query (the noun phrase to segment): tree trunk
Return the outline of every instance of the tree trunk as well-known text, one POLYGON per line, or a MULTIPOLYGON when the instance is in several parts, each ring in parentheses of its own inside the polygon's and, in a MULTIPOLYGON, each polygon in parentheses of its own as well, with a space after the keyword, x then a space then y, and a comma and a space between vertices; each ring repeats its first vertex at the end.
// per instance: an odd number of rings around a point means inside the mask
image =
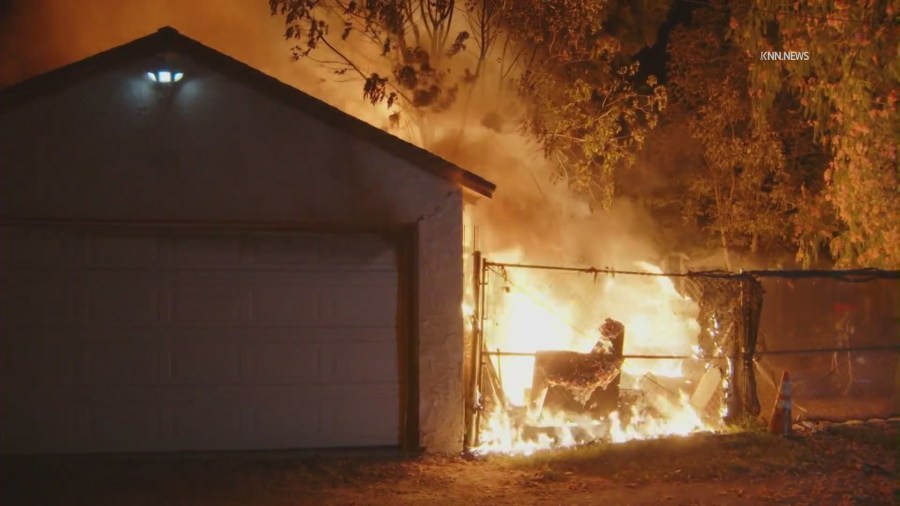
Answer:
POLYGON ((721 242, 723 253, 724 260, 727 271, 732 271, 732 266, 731 266, 729 250, 725 233, 724 228, 720 228, 720 234, 721 242))
POLYGON ((732 270, 730 259, 729 250, 726 237, 723 213, 723 205, 719 186, 718 182, 718 178, 715 178, 714 185, 715 192, 716 212, 719 231, 724 260, 727 272, 732 270))

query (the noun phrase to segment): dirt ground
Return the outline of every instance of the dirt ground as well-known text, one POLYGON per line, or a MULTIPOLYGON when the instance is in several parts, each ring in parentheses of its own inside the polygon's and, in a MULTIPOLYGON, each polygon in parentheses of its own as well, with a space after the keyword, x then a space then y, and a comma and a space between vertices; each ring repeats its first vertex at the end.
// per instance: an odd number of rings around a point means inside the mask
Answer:
POLYGON ((308 456, 281 453, 130 456, 8 457, 2 461, 0 504, 47 505, 330 505, 402 504, 449 505, 546 505, 617 504, 621 505, 844 504, 900 504, 900 478, 898 474, 900 420, 808 427, 790 439, 758 432, 693 436, 546 452, 528 458, 495 456, 485 458, 369 456, 364 457, 308 456))

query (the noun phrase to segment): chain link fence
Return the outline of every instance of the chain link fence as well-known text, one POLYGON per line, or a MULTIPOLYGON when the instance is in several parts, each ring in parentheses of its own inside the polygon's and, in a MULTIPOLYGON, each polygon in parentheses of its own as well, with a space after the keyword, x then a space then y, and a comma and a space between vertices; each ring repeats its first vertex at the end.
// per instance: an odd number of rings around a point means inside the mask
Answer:
POLYGON ((853 419, 887 418, 900 415, 900 376, 900 274, 886 271, 816 272, 757 273, 765 293, 754 363, 758 379, 757 396, 764 407, 772 406, 782 371, 790 371, 794 416, 801 420, 819 420, 842 421, 853 419))
MULTIPOLYGON (((504 406, 523 412, 534 406, 535 397, 547 403, 554 393, 538 396, 531 390, 547 382, 538 376, 549 371, 540 361, 561 360, 572 371, 587 371, 576 354, 609 353, 622 372, 614 381, 602 381, 604 392, 579 399, 589 414, 602 415, 593 407, 622 408, 649 395, 687 398, 705 416, 731 419, 770 414, 783 369, 791 373, 796 416, 801 419, 844 420, 900 416, 898 365, 900 361, 900 271, 839 271, 663 272, 648 263, 629 271, 605 269, 499 263, 479 258, 471 271, 476 299, 467 354, 469 386, 470 443, 477 441, 478 413, 504 406), (624 346, 615 351, 603 341, 601 327, 609 319, 624 325, 624 346), (550 356, 547 350, 572 350, 573 355, 550 356)), ((585 378, 570 381, 568 395, 556 398, 556 404, 571 407, 585 378)))

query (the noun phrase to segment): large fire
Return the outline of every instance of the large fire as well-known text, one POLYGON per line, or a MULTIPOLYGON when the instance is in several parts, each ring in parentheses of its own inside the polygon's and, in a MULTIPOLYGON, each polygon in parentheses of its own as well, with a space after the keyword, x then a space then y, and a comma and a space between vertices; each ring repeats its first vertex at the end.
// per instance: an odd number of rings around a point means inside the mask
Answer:
MULTIPOLYGON (((701 361, 698 354, 698 304, 678 290, 670 277, 663 276, 660 267, 646 262, 636 262, 632 269, 649 275, 591 275, 488 264, 485 276, 483 336, 490 367, 500 382, 503 401, 488 403, 482 415, 477 452, 529 454, 540 449, 570 446, 599 439, 615 442, 715 430, 721 427, 721 393, 725 375, 714 364, 701 361), (624 324, 624 348, 618 381, 619 395, 617 406, 604 416, 556 408, 535 409, 532 388, 535 375, 535 353, 556 349, 588 354, 596 346, 607 346, 597 329, 606 317, 624 324)), ((523 256, 521 250, 492 255, 493 262, 519 263, 523 256)), ((463 310, 471 315, 474 301, 468 301, 463 310)))

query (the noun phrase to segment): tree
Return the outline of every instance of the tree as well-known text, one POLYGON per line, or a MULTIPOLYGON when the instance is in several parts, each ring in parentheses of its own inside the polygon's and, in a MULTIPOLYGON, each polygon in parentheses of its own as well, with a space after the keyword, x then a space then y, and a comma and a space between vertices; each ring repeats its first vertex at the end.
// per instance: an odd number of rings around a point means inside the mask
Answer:
POLYGON ((637 65, 625 63, 619 41, 609 35, 603 24, 632 3, 624 0, 617 3, 592 0, 561 0, 553 3, 542 0, 468 0, 460 3, 453 0, 270 0, 271 13, 285 17, 285 37, 299 41, 293 52, 296 58, 313 58, 339 75, 354 74, 362 80, 363 97, 373 103, 385 103, 396 110, 394 118, 402 112, 418 126, 424 147, 429 148, 428 117, 456 105, 461 91, 469 99, 477 84, 486 89, 485 74, 490 74, 500 103, 511 90, 528 105, 515 119, 541 142, 547 158, 555 162, 559 179, 603 206, 612 202, 615 171, 627 167, 666 103, 665 90, 651 77, 637 83, 637 65), (327 50, 329 57, 318 56, 321 49, 327 50))
MULTIPOLYGON (((285 39, 300 41, 292 50, 295 59, 309 58, 330 68, 337 75, 354 74, 363 80, 363 97, 373 103, 386 101, 389 107, 399 100, 418 110, 443 110, 455 101, 459 80, 448 79, 450 59, 463 51, 471 36, 468 30, 453 31, 454 16, 458 8, 453 0, 422 1, 404 0, 367 0, 363 3, 352 0, 269 0, 271 14, 283 16, 285 21, 285 39), (325 58, 317 58, 315 52, 323 47, 331 54, 325 58), (340 31, 338 36, 332 32, 336 25, 340 31)), ((477 25, 479 36, 476 40, 481 56, 477 62, 480 66, 494 38, 493 29, 499 4, 498 0, 485 0, 467 16, 477 25)), ((468 69, 462 79, 472 80, 475 76, 468 69)))
POLYGON ((790 189, 795 182, 787 171, 781 136, 766 122, 754 123, 747 93, 747 58, 724 40, 728 27, 727 18, 721 9, 702 9, 694 12, 694 28, 679 27, 670 34, 669 89, 684 114, 683 121, 699 150, 692 166, 686 167, 678 174, 679 186, 684 194, 678 197, 682 215, 689 221, 715 234, 727 268, 732 268, 730 251, 737 248, 755 253, 763 246, 784 245, 792 212, 797 205, 790 189))
POLYGON ((604 25, 611 14, 617 12, 604 3, 590 0, 570 0, 563 2, 546 2, 539 0, 524 0, 512 3, 507 29, 514 42, 530 51, 520 79, 520 92, 531 106, 527 120, 528 129, 542 142, 546 156, 556 164, 559 177, 576 191, 587 196, 590 202, 608 208, 615 193, 615 173, 630 166, 648 131, 654 127, 667 99, 664 89, 652 75, 643 83, 637 83, 638 63, 623 63, 620 40, 609 34, 604 25))
MULTIPOLYGON (((817 212, 826 213, 833 208, 837 228, 828 241, 831 252, 842 266, 900 267, 900 174, 898 170, 897 140, 900 136, 900 0, 876 0, 820 2, 813 0, 801 0, 787 4, 753 0, 733 5, 732 38, 738 42, 753 61, 749 66, 750 93, 753 100, 755 121, 762 122, 773 108, 780 94, 790 94, 799 102, 814 133, 814 138, 830 155, 828 169, 823 175, 823 200, 817 203, 817 212), (809 60, 775 61, 757 61, 762 51, 807 51, 809 60)), ((815 251, 815 244, 806 246, 805 251, 815 251)))

